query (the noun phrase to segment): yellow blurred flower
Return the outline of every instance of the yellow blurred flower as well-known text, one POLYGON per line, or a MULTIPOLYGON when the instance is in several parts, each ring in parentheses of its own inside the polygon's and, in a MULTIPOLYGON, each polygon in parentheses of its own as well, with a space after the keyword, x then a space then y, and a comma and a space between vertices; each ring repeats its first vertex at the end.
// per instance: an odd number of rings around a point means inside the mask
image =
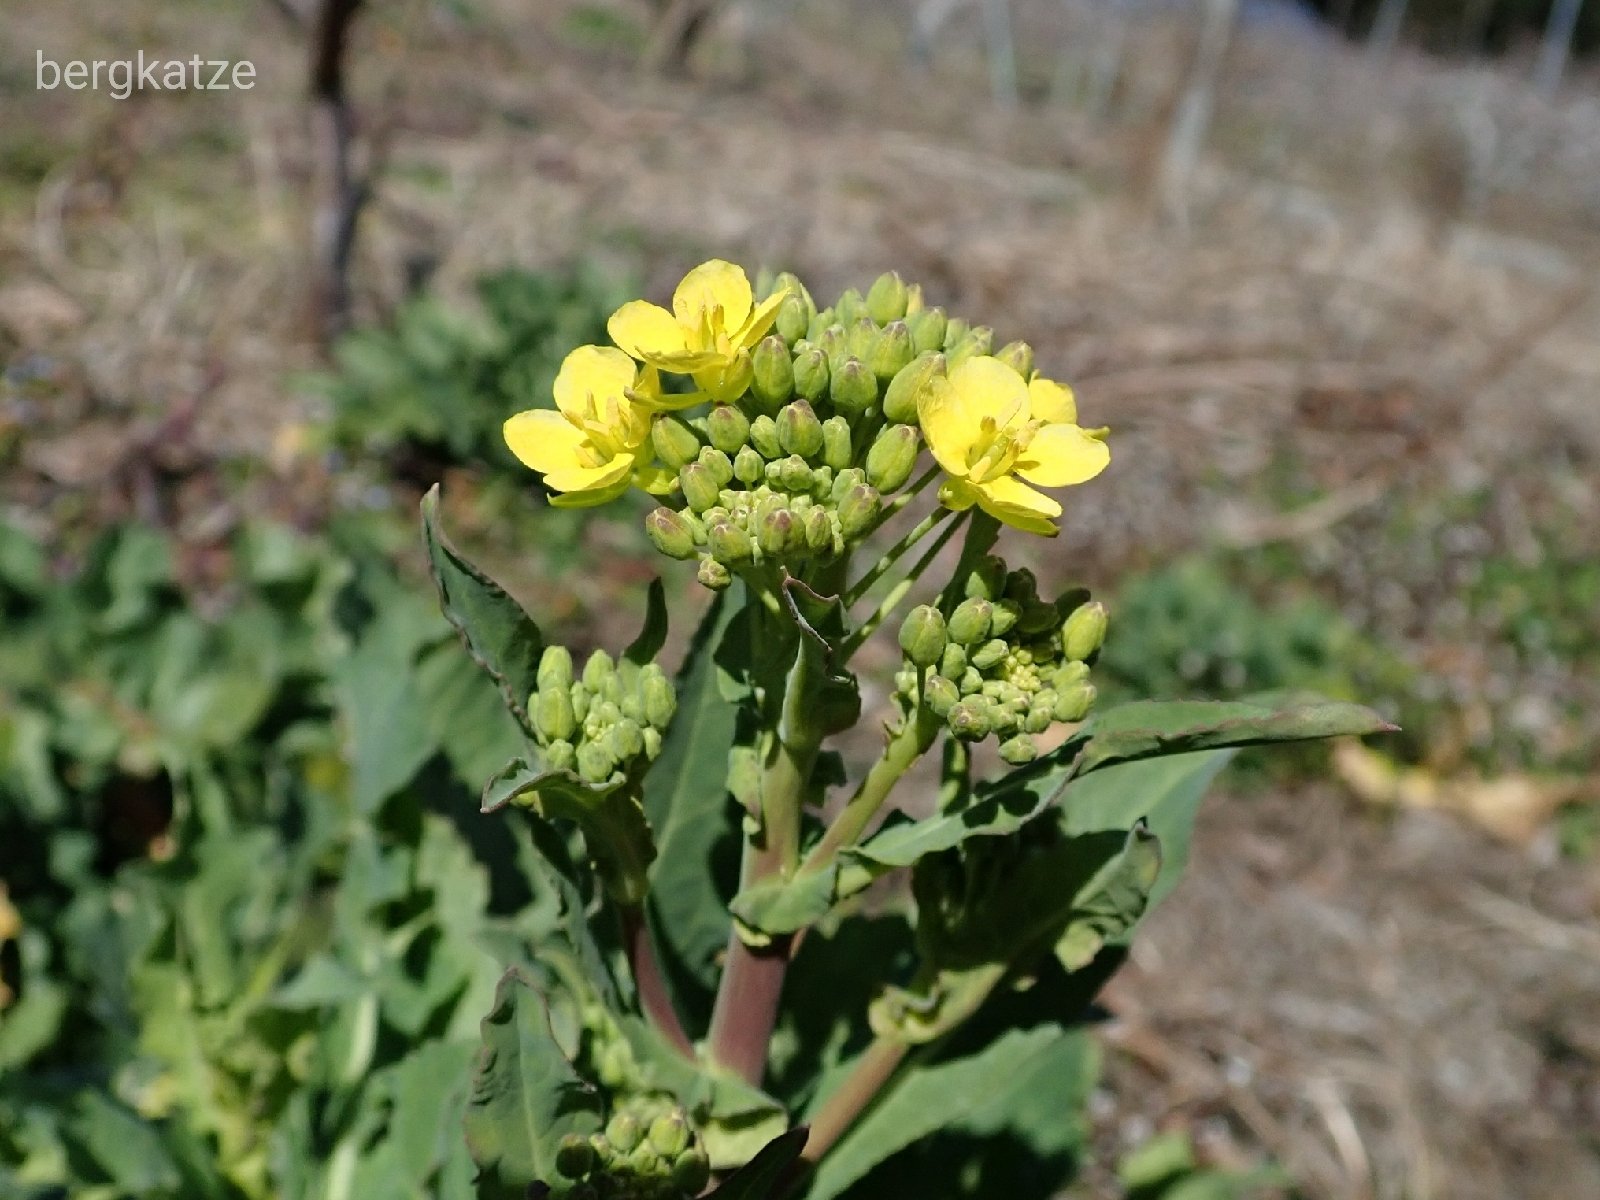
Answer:
POLYGON ((557 410, 536 409, 517 413, 505 422, 503 432, 508 447, 519 460, 544 476, 545 485, 555 494, 550 503, 563 507, 595 506, 615 498, 636 482, 650 492, 670 490, 672 474, 652 464, 649 443, 651 411, 661 392, 655 367, 639 368, 625 353, 611 347, 583 346, 572 351, 563 362, 553 387, 557 410))
MULTIPOLYGON (((664 370, 691 375, 713 400, 730 401, 742 394, 750 382, 749 350, 769 331, 788 289, 781 289, 756 306, 746 274, 739 266, 720 260, 711 260, 689 271, 675 291, 671 311, 643 300, 630 301, 612 315, 607 328, 616 345, 638 360, 664 370)), ((666 397, 663 406, 681 407, 680 397, 666 397)))
POLYGON ((1009 525, 1048 537, 1059 532, 1053 521, 1063 511, 1057 501, 1032 487, 1061 487, 1085 482, 1102 472, 1111 457, 1101 432, 1089 433, 1076 424, 1076 405, 1070 388, 1038 376, 1027 382, 1015 369, 994 357, 980 356, 962 361, 945 376, 931 379, 918 400, 919 421, 931 452, 948 477, 939 494, 941 504, 958 511, 976 506, 1009 525))

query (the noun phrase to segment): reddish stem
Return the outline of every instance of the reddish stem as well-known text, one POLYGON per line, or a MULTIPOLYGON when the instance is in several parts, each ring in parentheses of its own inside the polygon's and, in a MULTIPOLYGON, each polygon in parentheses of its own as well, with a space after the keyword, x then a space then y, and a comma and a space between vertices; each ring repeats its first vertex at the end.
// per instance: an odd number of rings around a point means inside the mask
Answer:
POLYGON ((687 1058, 694 1059, 694 1049, 675 1010, 652 943, 647 923, 640 907, 630 906, 622 911, 623 934, 641 1008, 654 1027, 663 1034, 672 1046, 687 1058))

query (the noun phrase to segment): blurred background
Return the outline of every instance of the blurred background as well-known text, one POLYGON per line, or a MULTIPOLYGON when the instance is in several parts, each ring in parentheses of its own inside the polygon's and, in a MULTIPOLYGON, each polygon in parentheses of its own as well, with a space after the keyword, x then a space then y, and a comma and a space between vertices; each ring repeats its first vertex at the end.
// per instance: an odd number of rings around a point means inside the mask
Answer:
MULTIPOLYGON (((1120 696, 1223 696, 1297 686, 1373 703, 1405 727, 1394 740, 1239 765, 1203 815, 1191 874, 1109 989, 1074 1196, 1271 1194, 1404 1200, 1600 1195, 1600 75, 1597 0, 670 0, 8 0, 0 75, 0 1182, 23 1195, 300 1195, 279 1160, 301 1126, 269 1066, 364 993, 306 979, 307 945, 374 946, 450 892, 449 858, 474 879, 473 921, 514 923, 526 903, 470 821, 477 784, 506 757, 492 702, 438 620, 417 553, 416 500, 442 478, 450 527, 574 645, 619 644, 636 625, 655 562, 629 505, 587 515, 553 511, 498 441, 503 417, 545 399, 560 358, 631 294, 662 298, 685 269, 710 256, 799 273, 819 299, 896 268, 938 304, 1035 344, 1042 369, 1075 385, 1085 424, 1112 426, 1113 468, 1071 497, 1060 540, 1014 547, 1048 582, 1088 585, 1114 609, 1103 673, 1120 696), (253 90, 134 93, 37 88, 36 59, 116 59, 249 59, 253 90), (370 834, 374 864, 406 838, 415 851, 366 904, 299 921, 349 880, 370 834), (160 1169, 129 1166, 120 1145, 161 1141, 160 1169)), ((369 1061, 420 1070, 406 1047, 474 1028, 484 1006, 477 967, 466 965, 413 1021, 372 981, 382 1021, 369 1061)), ((305 1115, 298 1154, 369 1153, 381 1134, 329 1132, 305 1115)))

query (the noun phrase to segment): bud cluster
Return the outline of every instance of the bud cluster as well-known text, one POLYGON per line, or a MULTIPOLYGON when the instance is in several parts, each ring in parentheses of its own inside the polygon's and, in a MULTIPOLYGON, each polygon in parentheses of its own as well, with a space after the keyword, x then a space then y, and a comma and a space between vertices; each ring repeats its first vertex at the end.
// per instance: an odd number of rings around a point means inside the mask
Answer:
POLYGON ((709 1158, 696 1138, 683 1110, 665 1095, 633 1096, 617 1106, 603 1131, 589 1136, 570 1135, 561 1143, 556 1156, 556 1179, 548 1181, 551 1196, 566 1200, 681 1200, 698 1195, 710 1180, 709 1158))
POLYGON ((896 690, 908 707, 923 704, 946 725, 953 736, 972 743, 997 736, 1002 757, 1014 766, 1030 761, 1039 753, 1033 738, 1057 722, 1076 722, 1085 719, 1096 697, 1088 666, 1104 639, 1107 621, 1105 607, 1074 591, 1049 604, 1039 599, 1035 577, 1026 568, 1007 573, 1001 560, 990 556, 968 580, 964 597, 947 612, 928 604, 911 610, 901 625, 899 637, 906 664, 896 676, 896 690))
POLYGON ((616 663, 604 650, 596 650, 587 661, 576 679, 571 654, 564 646, 550 646, 542 654, 537 673, 537 690, 529 697, 528 712, 547 769, 569 771, 587 783, 599 786, 639 772, 660 754, 663 734, 676 709, 675 689, 660 667, 653 663, 642 666, 626 659, 616 663))
POLYGON ((744 394, 696 419, 661 413, 652 420, 651 446, 657 462, 674 474, 669 502, 648 513, 645 529, 658 550, 677 559, 699 559, 699 581, 712 589, 724 588, 743 567, 775 562, 794 569, 807 560, 837 557, 876 527, 886 501, 910 481, 921 447, 916 401, 929 380, 963 357, 991 352, 992 331, 947 318, 941 309, 924 307, 920 290, 888 272, 865 295, 849 289, 833 306, 819 310, 794 276, 780 275, 773 286, 788 289, 771 333, 750 353, 750 381, 744 394))

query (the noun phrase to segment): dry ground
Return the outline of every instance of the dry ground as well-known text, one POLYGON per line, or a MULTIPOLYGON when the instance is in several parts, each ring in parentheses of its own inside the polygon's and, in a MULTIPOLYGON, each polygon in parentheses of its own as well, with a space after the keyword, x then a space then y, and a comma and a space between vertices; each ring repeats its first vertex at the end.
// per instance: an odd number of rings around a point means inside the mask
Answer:
MULTIPOLYGON (((1469 691, 1497 669, 1451 604, 1446 565, 1495 553, 1600 553, 1600 103, 1590 79, 1548 105, 1495 72, 1402 60, 1381 74, 1352 53, 1285 33, 1251 33, 1232 54, 1209 152, 1180 196, 1157 196, 1155 166, 1189 40, 1181 25, 1142 28, 1117 84, 1093 110, 1069 102, 1103 33, 1044 3, 1019 4, 1025 108, 1009 113, 988 103, 970 19, 922 74, 904 64, 902 4, 745 5, 724 26, 686 79, 643 79, 631 64, 629 3, 528 5, 492 0, 455 10, 412 2, 385 8, 361 30, 354 90, 388 157, 355 267, 361 315, 381 317, 419 273, 456 295, 484 268, 596 258, 641 271, 654 292, 706 253, 794 267, 824 293, 897 266, 942 302, 1038 344, 1043 366, 1078 385, 1086 417, 1115 426, 1117 464, 1038 565, 1100 586, 1194 545, 1285 545, 1348 578, 1342 599, 1373 629, 1448 655, 1440 676, 1469 691), (1402 563, 1365 554, 1386 519, 1411 504, 1486 491, 1487 506, 1462 523, 1422 514, 1402 563)), ((1189 1122, 1218 1161, 1269 1153, 1294 1168, 1308 1196, 1467 1200, 1600 1194, 1600 885, 1592 862, 1564 862, 1427 813, 1380 822, 1330 786, 1263 798, 1218 798, 1202 824, 1192 878, 1157 918, 1116 991, 1103 1130, 1108 1148, 1167 1121, 1189 1122)), ((0 340, 11 382, 0 398, 0 441, 22 439, 3 501, 42 528, 133 507, 201 538, 252 505, 312 520, 332 484, 297 448, 310 411, 289 373, 315 361, 300 326, 300 196, 305 178, 298 47, 269 8, 95 1, 66 13, 39 2, 8 11, 0 153, 0 340), (84 59, 145 50, 252 58, 262 82, 254 93, 131 100, 32 91, 33 48, 84 59)), ((1595 682, 1562 677, 1571 697, 1595 699, 1595 682)))

